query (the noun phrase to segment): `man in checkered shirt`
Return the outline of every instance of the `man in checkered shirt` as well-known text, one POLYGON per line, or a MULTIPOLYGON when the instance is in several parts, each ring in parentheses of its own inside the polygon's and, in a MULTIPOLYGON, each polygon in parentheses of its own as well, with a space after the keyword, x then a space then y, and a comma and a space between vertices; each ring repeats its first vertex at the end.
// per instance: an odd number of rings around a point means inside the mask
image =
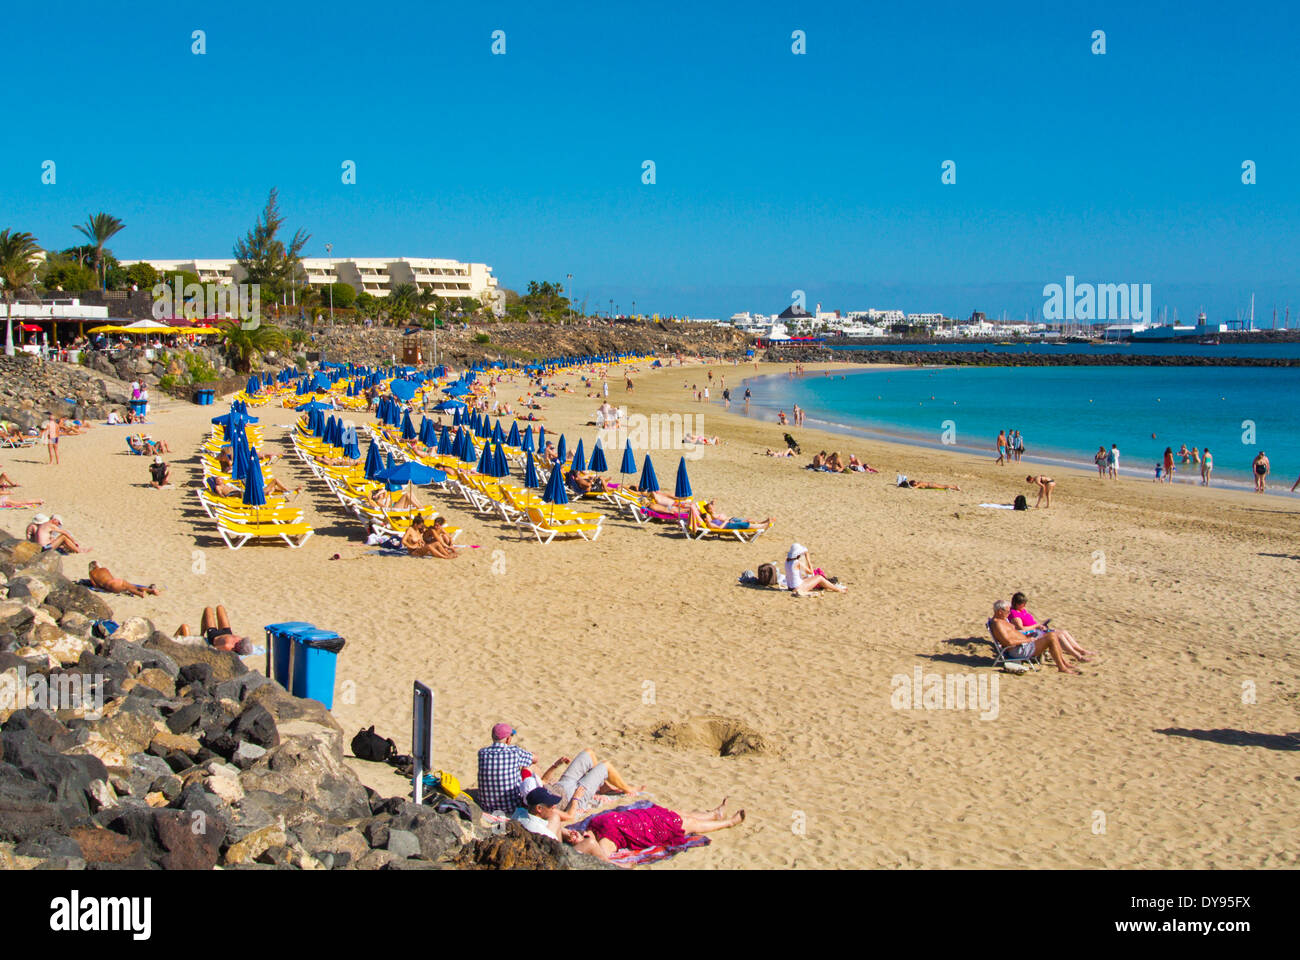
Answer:
POLYGON ((493 744, 478 750, 478 803, 484 811, 510 814, 523 803, 520 793, 521 779, 521 770, 534 764, 536 758, 529 752, 513 743, 518 732, 508 723, 497 723, 492 730, 493 744))

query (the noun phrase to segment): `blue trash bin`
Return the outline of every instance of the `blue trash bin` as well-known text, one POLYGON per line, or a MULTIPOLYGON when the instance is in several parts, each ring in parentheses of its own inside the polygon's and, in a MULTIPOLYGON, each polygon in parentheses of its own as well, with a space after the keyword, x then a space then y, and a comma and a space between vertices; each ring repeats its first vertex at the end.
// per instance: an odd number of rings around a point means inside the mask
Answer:
POLYGON ((133 413, 137 416, 142 417, 146 415, 148 402, 144 400, 131 400, 130 404, 133 413))
POLYGON ((312 623, 294 621, 273 624, 265 626, 267 653, 267 675, 289 690, 291 683, 291 655, 295 636, 300 632, 315 629, 312 623))
POLYGON ((215 389, 207 388, 201 388, 196 390, 195 395, 195 403, 198 405, 213 405, 214 399, 215 389))
POLYGON ((337 633, 325 630, 312 629, 299 631, 293 635, 294 651, 290 692, 295 696, 317 700, 327 708, 332 710, 337 656, 346 642, 337 633))

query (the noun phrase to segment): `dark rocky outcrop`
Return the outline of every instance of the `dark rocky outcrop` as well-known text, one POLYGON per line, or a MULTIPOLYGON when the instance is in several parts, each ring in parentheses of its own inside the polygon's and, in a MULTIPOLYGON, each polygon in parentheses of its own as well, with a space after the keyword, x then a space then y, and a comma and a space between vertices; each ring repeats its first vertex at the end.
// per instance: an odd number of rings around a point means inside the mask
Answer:
POLYGON ((142 618, 121 619, 118 632, 102 640, 87 628, 101 596, 82 597, 54 563, 0 533, 0 560, 14 572, 0 587, 0 868, 34 869, 428 869, 452 865, 546 869, 582 867, 589 858, 507 827, 515 847, 464 853, 493 838, 491 827, 470 802, 470 820, 398 798, 384 798, 367 789, 344 761, 345 732, 317 701, 296 698, 225 651, 179 644, 142 618), (67 598, 62 608, 40 603, 51 597, 67 598))

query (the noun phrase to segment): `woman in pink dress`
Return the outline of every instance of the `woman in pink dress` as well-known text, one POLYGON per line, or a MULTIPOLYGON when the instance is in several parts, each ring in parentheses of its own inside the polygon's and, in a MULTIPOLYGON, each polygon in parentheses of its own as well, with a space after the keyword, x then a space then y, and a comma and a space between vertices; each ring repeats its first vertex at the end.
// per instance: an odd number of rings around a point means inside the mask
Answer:
POLYGON ((610 811, 593 816, 585 833, 566 829, 564 839, 578 850, 608 861, 611 854, 620 849, 638 850, 661 845, 674 845, 684 843, 688 836, 702 834, 738 825, 746 819, 744 809, 731 816, 725 815, 726 798, 714 810, 679 813, 657 805, 636 809, 610 811))

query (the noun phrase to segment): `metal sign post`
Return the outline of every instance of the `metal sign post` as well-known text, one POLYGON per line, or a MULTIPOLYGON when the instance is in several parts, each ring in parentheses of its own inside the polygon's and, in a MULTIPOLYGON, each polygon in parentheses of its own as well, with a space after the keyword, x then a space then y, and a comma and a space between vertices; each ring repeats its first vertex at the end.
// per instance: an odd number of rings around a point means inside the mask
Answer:
POLYGON ((412 740, 413 772, 413 800, 418 805, 422 803, 424 773, 432 771, 433 715, 433 692, 429 687, 416 680, 413 685, 413 717, 412 740))

